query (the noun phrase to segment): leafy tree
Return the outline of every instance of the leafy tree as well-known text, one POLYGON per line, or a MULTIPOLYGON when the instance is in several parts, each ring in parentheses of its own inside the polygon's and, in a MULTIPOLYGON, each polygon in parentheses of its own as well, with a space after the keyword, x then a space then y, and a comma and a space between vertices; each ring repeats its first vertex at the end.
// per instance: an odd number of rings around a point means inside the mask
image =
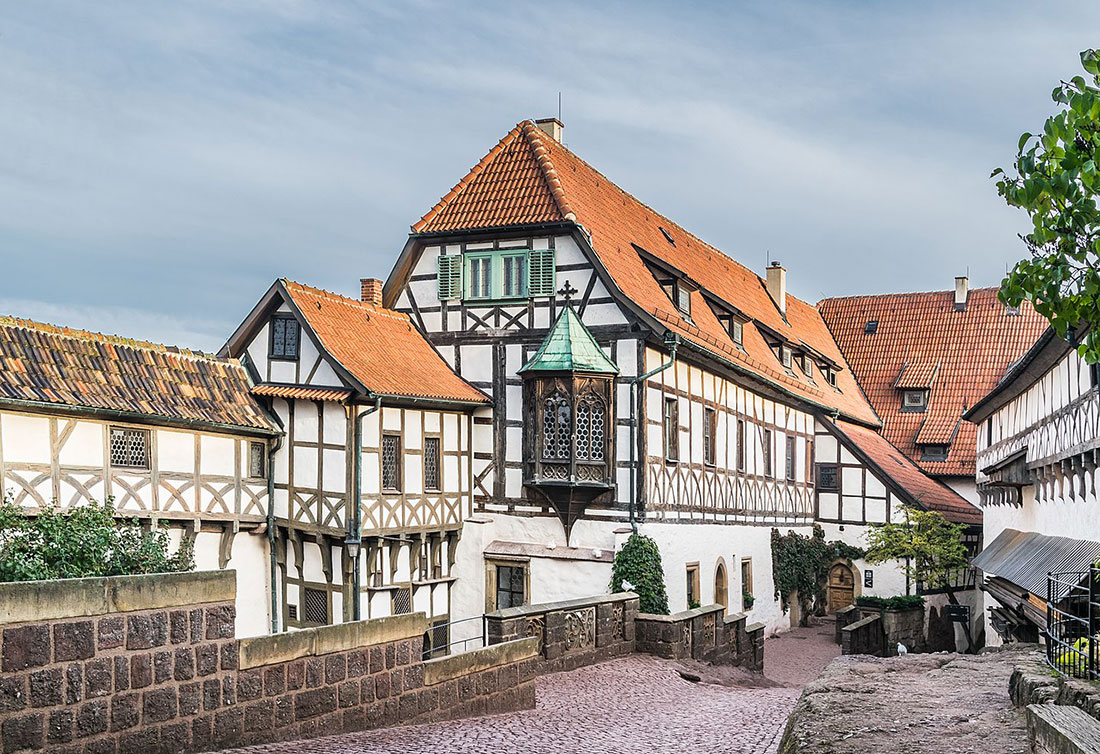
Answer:
POLYGON ((1079 75, 1061 83, 1051 92, 1058 111, 1047 119, 1040 134, 1024 133, 1020 138, 1012 176, 999 167, 990 177, 1001 176, 995 185, 1009 205, 1024 209, 1031 217, 1032 229, 1022 237, 1032 256, 1019 262, 1002 283, 1000 295, 1005 303, 1016 306, 1026 299, 1033 303, 1037 311, 1050 320, 1060 338, 1083 326, 1088 330, 1079 351, 1091 364, 1100 360, 1100 208, 1097 201, 1100 183, 1100 53, 1090 48, 1079 55, 1088 79, 1079 75))
POLYGON ((780 601, 784 614, 789 610, 791 595, 797 592, 802 624, 807 626, 809 615, 824 615, 827 601, 827 582, 829 569, 837 558, 852 560, 864 557, 864 550, 839 541, 826 542, 824 530, 815 523, 811 536, 801 535, 793 531, 781 536, 777 528, 771 530, 771 544, 775 598, 780 601))
POLYGON ((613 594, 631 590, 639 595, 639 610, 644 613, 667 615, 669 611, 668 601, 659 549, 656 542, 652 538, 638 534, 632 534, 615 557, 610 585, 610 589, 613 594))
POLYGON ((30 517, 6 496, 0 504, 0 581, 17 581, 106 576, 193 570, 194 540, 185 536, 174 554, 169 554, 169 536, 164 527, 143 528, 136 520, 118 521, 111 503, 80 505, 63 511, 47 508, 30 517))
MULTIPOLYGON (((907 583, 919 582, 929 589, 943 589, 952 605, 960 605, 951 584, 958 571, 969 566, 967 552, 962 539, 964 527, 950 522, 938 512, 913 509, 905 506, 898 510, 903 520, 872 527, 865 534, 868 544, 866 561, 877 564, 903 560, 907 583)), ((968 622, 962 624, 969 650, 973 652, 975 648, 968 622)))

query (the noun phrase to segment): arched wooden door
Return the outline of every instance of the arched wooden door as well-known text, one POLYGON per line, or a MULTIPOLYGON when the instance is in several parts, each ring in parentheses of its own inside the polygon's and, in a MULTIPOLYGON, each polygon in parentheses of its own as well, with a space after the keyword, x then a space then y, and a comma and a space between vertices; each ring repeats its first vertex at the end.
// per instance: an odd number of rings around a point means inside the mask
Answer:
POLYGON ((724 563, 720 562, 716 565, 714 588, 714 599, 717 604, 721 604, 724 608, 728 608, 728 587, 726 569, 724 563))
POLYGON ((827 589, 827 602, 828 612, 832 613, 852 604, 854 600, 854 576, 852 570, 846 564, 838 563, 830 568, 827 589))

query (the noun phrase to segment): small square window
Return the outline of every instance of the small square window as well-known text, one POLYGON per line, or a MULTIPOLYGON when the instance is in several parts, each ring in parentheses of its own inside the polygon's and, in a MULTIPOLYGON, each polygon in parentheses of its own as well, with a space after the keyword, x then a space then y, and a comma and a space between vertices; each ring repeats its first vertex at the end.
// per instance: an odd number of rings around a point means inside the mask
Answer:
POLYGON ((927 445, 923 447, 922 461, 942 461, 946 460, 949 450, 949 445, 936 444, 938 445, 927 445))
POLYGON ((864 332, 869 335, 877 333, 878 321, 876 320, 871 320, 866 323, 864 332))
POLYGON ((839 488, 838 484, 839 480, 838 471, 838 467, 834 464, 819 464, 817 467, 817 489, 823 491, 835 491, 839 488))
POLYGON ((249 477, 255 479, 266 479, 266 447, 265 443, 259 442, 249 442, 249 477))
POLYGON ((270 357, 274 359, 287 360, 297 360, 299 355, 300 329, 297 320, 290 316, 276 316, 272 318, 271 325, 270 357))
POLYGON ((112 427, 110 431, 110 459, 112 467, 119 467, 139 469, 146 469, 150 468, 149 455, 150 434, 149 430, 112 427))
POLYGON ((329 623, 328 600, 326 592, 321 590, 309 588, 303 588, 304 614, 304 623, 319 625, 324 625, 329 623))
POLYGON ((510 607, 518 607, 527 604, 526 595, 526 565, 519 564, 515 565, 495 565, 496 589, 496 609, 502 609, 510 607))
POLYGON ((921 412, 925 411, 927 402, 927 391, 923 390, 907 390, 903 392, 902 410, 906 411, 921 412))

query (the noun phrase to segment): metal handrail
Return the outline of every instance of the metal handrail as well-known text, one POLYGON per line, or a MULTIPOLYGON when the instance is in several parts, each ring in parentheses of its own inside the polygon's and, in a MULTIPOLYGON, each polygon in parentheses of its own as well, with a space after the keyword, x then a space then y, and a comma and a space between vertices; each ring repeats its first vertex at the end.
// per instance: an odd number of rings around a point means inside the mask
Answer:
MULTIPOLYGON (((440 628, 447 628, 447 643, 431 647, 431 653, 444 649, 446 654, 455 654, 451 651, 451 647, 462 644, 461 652, 467 651, 468 642, 480 642, 482 647, 487 646, 487 625, 484 614, 461 619, 442 624, 429 625, 428 630, 430 632, 440 628), (452 626, 468 623, 474 621, 482 621, 482 631, 480 635, 452 641, 452 626)), ((426 657, 430 654, 426 647, 424 653, 426 657)))
POLYGON ((1046 656, 1048 664, 1060 674, 1100 681, 1100 601, 1100 569, 1094 564, 1086 571, 1047 573, 1046 628, 1044 632, 1047 647, 1046 656))

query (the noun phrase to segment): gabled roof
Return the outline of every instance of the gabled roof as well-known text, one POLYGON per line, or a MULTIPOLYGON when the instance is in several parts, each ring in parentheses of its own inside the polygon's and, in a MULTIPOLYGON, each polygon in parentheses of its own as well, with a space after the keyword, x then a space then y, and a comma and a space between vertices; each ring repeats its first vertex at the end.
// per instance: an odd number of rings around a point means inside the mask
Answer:
POLYGON ((319 341, 322 348, 365 390, 376 395, 478 404, 489 404, 489 398, 457 375, 414 326, 408 315, 288 280, 282 280, 278 283, 319 341))
POLYGON ((847 439, 864 458, 894 483, 894 492, 907 502, 924 509, 936 511, 952 522, 967 525, 982 524, 982 511, 942 483, 927 475, 910 459, 879 433, 866 427, 841 420, 832 425, 837 434, 847 439))
POLYGON ((572 307, 567 305, 554 323, 538 350, 527 363, 520 368, 519 372, 540 371, 560 371, 614 374, 619 372, 617 365, 606 355, 587 328, 573 311, 572 307))
POLYGON ((56 407, 92 412, 107 412, 121 419, 138 422, 146 420, 178 426, 204 425, 219 429, 240 430, 262 434, 274 434, 280 429, 250 394, 248 378, 240 362, 162 345, 9 317, 0 317, 0 403, 39 404, 45 410, 56 407))
POLYGON ((973 476, 975 472, 976 426, 959 420, 965 410, 992 389, 1009 367, 1026 352, 1048 325, 1026 301, 1013 316, 997 298, 996 288, 971 289, 964 311, 954 311, 954 291, 891 294, 825 299, 817 305, 860 384, 883 423, 883 435, 923 469, 933 474, 973 476), (930 388, 926 412, 902 412, 900 388, 930 388), (947 444, 951 444, 945 461, 923 461, 920 444, 947 444), (878 321, 874 334, 866 333, 867 321, 878 321), (934 377, 927 373, 935 364, 934 377))
MULTIPOLYGON (((759 276, 630 195, 529 121, 520 122, 445 196, 412 228, 414 235, 481 230, 575 221, 613 288, 620 290, 624 302, 656 325, 676 331, 687 346, 796 397, 874 427, 880 423, 851 374, 843 356, 816 308, 788 294, 785 317, 776 307, 759 276), (638 249, 684 274, 708 292, 798 347, 800 343, 841 367, 834 390, 819 373, 812 380, 796 369, 793 376, 782 367, 758 327, 745 326, 743 347, 738 347, 714 314, 700 290, 691 294, 691 321, 684 317, 664 292, 638 249)), ((396 276, 405 269, 399 261, 396 276)))

